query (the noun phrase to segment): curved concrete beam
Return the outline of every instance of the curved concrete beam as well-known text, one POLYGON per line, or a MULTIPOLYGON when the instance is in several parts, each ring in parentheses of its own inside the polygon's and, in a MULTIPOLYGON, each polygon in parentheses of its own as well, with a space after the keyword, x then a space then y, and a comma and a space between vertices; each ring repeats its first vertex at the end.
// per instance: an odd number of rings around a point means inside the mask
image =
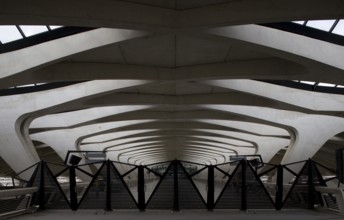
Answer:
POLYGON ((294 141, 293 139, 282 161, 285 164, 304 160, 310 158, 317 152, 326 141, 344 130, 344 119, 339 117, 320 115, 309 115, 300 113, 267 108, 240 106, 222 105, 204 105, 203 108, 209 108, 221 111, 226 111, 255 118, 259 118, 261 120, 269 121, 277 126, 290 126, 295 133, 294 141))
POLYGON ((316 111, 343 111, 344 107, 344 98, 342 95, 323 93, 308 91, 280 86, 262 82, 251 80, 227 80, 214 80, 204 81, 205 84, 214 86, 223 87, 229 89, 247 93, 269 98, 277 101, 286 103, 316 111))
POLYGON ((47 91, 22 95, 10 96, 4 96, 0 97, 0 102, 7 108, 0 108, 0 118, 4 125, 0 129, 0 152, 1 154, 14 171, 18 172, 25 168, 30 166, 40 160, 38 156, 29 136, 28 131, 29 125, 34 118, 41 115, 64 110, 64 104, 68 103, 70 105, 77 100, 79 101, 84 100, 90 97, 94 97, 105 92, 112 91, 147 83, 147 81, 139 81, 131 80, 127 81, 110 80, 106 81, 92 81, 47 91), (19 159, 23 163, 16 163, 19 159))
MULTIPOLYGON (((307 64, 312 61, 315 61, 330 66, 343 70, 344 69, 344 65, 339 58, 344 56, 344 52, 341 46, 323 41, 279 30, 262 26, 254 25, 242 25, 240 26, 234 26, 214 29, 209 31, 209 33, 226 38, 235 40, 255 45, 260 47, 260 50, 273 54, 276 56, 296 61, 300 63, 307 64)), ((331 76, 332 72, 327 73, 322 77, 328 78, 328 81, 335 80, 329 76, 331 76)), ((317 73, 321 74, 322 72, 317 73)))
POLYGON ((88 50, 107 45, 116 43, 130 39, 145 36, 146 33, 138 31, 119 29, 109 29, 101 28, 94 30, 50 41, 30 47, 3 54, 0 54, 0 66, 2 67, 0 70, 0 79, 29 70, 36 69, 48 63, 55 62, 68 56, 88 50), (73 48, 69 46, 73 44, 73 48), (22 62, 18 62, 19 59, 22 62))

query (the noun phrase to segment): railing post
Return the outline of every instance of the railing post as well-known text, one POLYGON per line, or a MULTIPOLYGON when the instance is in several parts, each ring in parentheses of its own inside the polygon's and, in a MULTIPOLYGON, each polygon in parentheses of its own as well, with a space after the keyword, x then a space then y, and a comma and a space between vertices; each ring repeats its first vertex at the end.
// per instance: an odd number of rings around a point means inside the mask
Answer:
POLYGON ((241 160, 242 174, 242 182, 241 191, 242 189, 241 194, 241 209, 242 211, 246 211, 247 209, 247 197, 246 192, 247 194, 246 189, 247 191, 246 182, 246 166, 247 168, 246 160, 241 160))
POLYGON ((308 209, 314 209, 315 198, 314 197, 314 187, 313 176, 313 172, 312 167, 313 163, 311 159, 309 159, 308 162, 308 180, 308 209))
POLYGON ((178 180, 178 162, 176 161, 173 162, 174 179, 174 198, 173 209, 174 211, 178 211, 180 210, 179 205, 179 197, 178 180))
POLYGON ((111 211, 112 210, 111 197, 111 162, 112 161, 108 160, 106 166, 107 164, 106 177, 106 209, 107 211, 111 211))
POLYGON ((144 172, 144 168, 141 164, 138 168, 138 186, 137 184, 138 190, 138 204, 140 211, 144 211, 145 209, 145 189, 144 172))
POLYGON ((74 211, 78 210, 77 209, 78 204, 77 199, 77 195, 76 188, 77 190, 76 183, 76 178, 75 169, 75 165, 71 165, 73 166, 70 166, 70 181, 69 179, 70 185, 70 199, 71 209, 74 211))
POLYGON ((276 210, 280 210, 282 209, 283 201, 283 167, 282 165, 278 165, 277 169, 277 173, 276 190, 276 199, 275 204, 276 210))
POLYGON ((208 168, 208 183, 207 200, 207 209, 209 210, 213 210, 214 206, 214 166, 212 165, 211 164, 208 168))
POLYGON ((44 210, 46 209, 45 204, 45 188, 44 171, 45 161, 42 160, 40 163, 40 168, 39 173, 40 171, 40 178, 39 195, 39 208, 40 210, 44 210))

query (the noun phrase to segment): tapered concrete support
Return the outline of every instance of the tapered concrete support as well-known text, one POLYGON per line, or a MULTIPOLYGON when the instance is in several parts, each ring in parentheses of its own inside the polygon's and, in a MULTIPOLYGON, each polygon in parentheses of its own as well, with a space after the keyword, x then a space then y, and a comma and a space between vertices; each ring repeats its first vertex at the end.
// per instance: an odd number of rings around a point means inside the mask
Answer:
MULTIPOLYGON (((95 81, 83 83, 72 86, 62 88, 38 93, 31 93, 26 95, 8 96, 0 97, 1 103, 7 108, 0 108, 0 118, 4 125, 0 129, 0 152, 5 161, 11 166, 14 171, 18 172, 26 168, 39 161, 39 158, 28 136, 28 127, 34 117, 36 117, 40 114, 46 114, 58 111, 60 111, 66 107, 65 104, 74 101, 77 106, 78 104, 78 100, 82 98, 84 101, 88 97, 93 97, 102 93, 130 86, 148 83, 145 81, 112 81, 95 81), (16 163, 19 159, 22 163, 16 163), (16 109, 14 111, 10 109, 16 109)), ((73 144, 69 143, 56 152, 60 152, 64 151, 62 158, 66 153, 66 149, 72 146, 75 151, 75 141, 73 144)))

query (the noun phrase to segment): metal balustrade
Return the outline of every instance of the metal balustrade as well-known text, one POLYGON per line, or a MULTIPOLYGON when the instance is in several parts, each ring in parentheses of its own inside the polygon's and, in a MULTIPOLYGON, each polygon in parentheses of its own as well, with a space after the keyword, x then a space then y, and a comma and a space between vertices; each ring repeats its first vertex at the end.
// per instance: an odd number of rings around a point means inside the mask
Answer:
POLYGON ((31 209, 31 201, 34 194, 38 191, 38 187, 27 187, 29 188, 8 189, 4 190, 0 190, 0 219, 7 217, 16 215, 27 212, 27 211, 31 209))
MULTIPOLYGON (((263 164, 258 167, 245 160, 234 163, 221 164, 214 166, 208 166, 177 160, 158 164, 143 166, 135 166, 131 164, 124 164, 108 160, 91 164, 98 169, 93 169, 94 174, 84 168, 90 165, 70 166, 55 164, 43 161, 25 170, 26 180, 22 179, 21 188, 9 190, 0 190, 0 214, 9 213, 33 208, 46 209, 102 209, 106 210, 123 209, 171 209, 175 210, 186 209, 238 209, 242 210, 253 209, 260 209, 313 208, 320 207, 344 213, 343 191, 333 186, 334 177, 324 179, 323 176, 334 172, 325 167, 310 160, 286 165, 279 165, 263 164), (295 176, 292 181, 285 184, 284 175, 295 176), (76 175, 84 175, 84 181, 80 182, 76 175), (296 172, 296 166, 303 166, 300 171, 296 172), (31 177, 27 175, 29 169, 31 177)), ((15 177, 21 180, 20 174, 15 177)))

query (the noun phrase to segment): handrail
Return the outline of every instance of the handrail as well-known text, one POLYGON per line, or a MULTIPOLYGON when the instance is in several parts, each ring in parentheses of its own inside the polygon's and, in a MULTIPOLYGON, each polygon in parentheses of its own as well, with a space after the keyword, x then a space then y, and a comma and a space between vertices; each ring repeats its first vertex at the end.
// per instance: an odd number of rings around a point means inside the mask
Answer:
POLYGON ((38 187, 30 187, 28 188, 21 188, 11 189, 1 190, 0 193, 0 198, 11 196, 15 196, 27 194, 31 194, 36 192, 38 191, 38 187))
POLYGON ((30 208, 32 198, 34 193, 35 193, 40 189, 37 187, 31 187, 29 188, 21 188, 11 189, 1 190, 0 193, 0 199, 1 203, 0 210, 0 219, 16 216, 22 214, 31 210, 31 206, 30 208))
POLYGON ((316 189, 315 190, 321 193, 321 195, 323 202, 325 208, 332 210, 338 211, 342 213, 344 213, 344 194, 343 189, 331 187, 324 187, 318 186, 314 188, 316 189), (338 210, 333 208, 329 207, 327 202, 325 198, 326 194, 331 194, 335 195, 336 203, 337 207, 338 205, 338 210))

